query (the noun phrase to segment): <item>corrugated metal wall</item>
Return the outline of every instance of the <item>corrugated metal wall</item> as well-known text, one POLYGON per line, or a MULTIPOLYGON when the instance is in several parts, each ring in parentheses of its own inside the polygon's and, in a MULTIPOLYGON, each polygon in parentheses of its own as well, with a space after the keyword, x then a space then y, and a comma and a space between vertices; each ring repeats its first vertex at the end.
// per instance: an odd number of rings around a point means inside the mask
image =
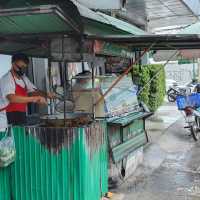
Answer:
POLYGON ((62 128, 58 129, 52 128, 14 128, 15 142, 16 140, 17 157, 16 162, 10 167, 2 171, 0 168, 0 179, 4 178, 4 179, 0 188, 0 200, 82 200, 99 200, 102 195, 107 192, 107 144, 106 125, 100 122, 85 128, 76 128, 66 129, 62 128))
MULTIPOLYGON (((116 166, 115 168, 116 165, 118 169, 122 169, 120 168, 125 166, 123 166, 123 160, 126 160, 128 156, 142 146, 143 146, 147 143, 147 139, 145 131, 145 124, 143 119, 137 119, 125 127, 113 125, 109 125, 108 128, 108 133, 110 153, 109 165, 110 175, 112 177, 114 173, 116 166)), ((115 174, 119 175, 119 171, 118 170, 115 174)))

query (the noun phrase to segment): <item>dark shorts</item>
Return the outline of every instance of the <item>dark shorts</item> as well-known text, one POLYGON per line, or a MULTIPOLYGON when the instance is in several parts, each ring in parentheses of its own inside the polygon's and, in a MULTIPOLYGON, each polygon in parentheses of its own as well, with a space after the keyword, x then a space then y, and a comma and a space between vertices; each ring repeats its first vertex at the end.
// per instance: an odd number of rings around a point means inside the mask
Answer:
POLYGON ((25 125, 27 122, 26 113, 24 112, 7 112, 7 114, 8 124, 17 125, 25 125))

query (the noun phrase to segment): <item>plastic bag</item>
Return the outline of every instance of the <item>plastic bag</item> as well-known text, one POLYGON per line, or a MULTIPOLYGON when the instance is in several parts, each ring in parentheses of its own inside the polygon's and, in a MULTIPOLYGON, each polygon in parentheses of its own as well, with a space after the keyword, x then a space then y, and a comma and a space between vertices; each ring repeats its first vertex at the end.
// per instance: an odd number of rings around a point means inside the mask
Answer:
POLYGON ((15 161, 16 156, 16 152, 14 139, 13 132, 11 127, 9 127, 6 131, 5 135, 0 141, 0 167, 6 167, 8 166, 15 161))

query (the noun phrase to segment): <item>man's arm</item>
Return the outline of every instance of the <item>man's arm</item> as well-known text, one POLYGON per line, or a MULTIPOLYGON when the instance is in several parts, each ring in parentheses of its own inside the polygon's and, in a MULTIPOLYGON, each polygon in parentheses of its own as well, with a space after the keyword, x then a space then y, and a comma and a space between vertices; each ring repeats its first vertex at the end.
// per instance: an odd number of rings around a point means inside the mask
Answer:
POLYGON ((41 97, 47 98, 47 93, 37 89, 34 90, 36 91, 30 92, 29 91, 29 95, 32 96, 43 96, 41 97))
POLYGON ((50 92, 45 92, 37 89, 34 91, 29 93, 30 96, 42 96, 42 97, 51 99, 55 98, 56 95, 55 94, 50 92))
POLYGON ((33 103, 46 104, 46 101, 43 97, 39 96, 28 97, 20 96, 13 94, 9 94, 8 96, 7 94, 7 99, 8 99, 10 103, 33 103))
POLYGON ((28 91, 28 92, 30 96, 40 96, 42 97, 51 99, 55 98, 56 95, 53 93, 49 92, 45 92, 41 90, 37 89, 37 88, 25 75, 24 78, 23 78, 26 84, 28 91))

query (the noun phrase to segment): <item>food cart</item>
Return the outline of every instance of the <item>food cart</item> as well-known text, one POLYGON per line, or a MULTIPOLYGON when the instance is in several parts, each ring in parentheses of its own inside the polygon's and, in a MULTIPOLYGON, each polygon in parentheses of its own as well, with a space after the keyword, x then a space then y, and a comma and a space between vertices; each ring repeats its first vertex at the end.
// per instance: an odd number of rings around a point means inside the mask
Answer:
POLYGON ((9 54, 11 55, 16 52, 23 52, 32 57, 48 58, 48 67, 49 89, 53 89, 51 76, 52 61, 57 62, 61 65, 62 73, 62 95, 57 98, 64 103, 60 106, 63 113, 57 113, 52 109, 55 102, 50 102, 50 110, 48 114, 33 120, 33 116, 29 116, 29 123, 24 126, 13 127, 16 151, 16 159, 14 163, 8 167, 0 169, 0 199, 3 200, 51 200, 86 200, 91 199, 98 200, 105 195, 108 190, 107 149, 107 131, 106 124, 104 119, 94 119, 94 113, 73 112, 68 110, 67 103, 72 100, 68 98, 69 94, 68 85, 67 66, 68 62, 94 62, 95 56, 90 52, 84 53, 82 30, 82 24, 71 17, 75 14, 80 17, 77 10, 73 4, 57 5, 46 5, 39 6, 37 2, 32 6, 24 7, 19 6, 23 4, 7 1, 0 11, 0 23, 2 27, 0 36, 2 40, 0 49, 0 53, 9 54), (69 8, 73 10, 73 14, 65 10, 69 8))
MULTIPOLYGON (((144 104, 139 103, 137 97, 138 86, 133 85, 131 77, 126 76, 113 88, 105 99, 105 103, 107 110, 107 118, 106 118, 108 130, 109 157, 109 179, 110 187, 114 187, 113 183, 118 181, 129 176, 134 173, 134 171, 138 165, 142 163, 143 159, 143 147, 148 141, 148 136, 146 131, 145 122, 146 118, 147 118, 153 114, 146 108, 144 104)), ((103 85, 105 92, 114 80, 112 79, 107 79, 103 85)))

